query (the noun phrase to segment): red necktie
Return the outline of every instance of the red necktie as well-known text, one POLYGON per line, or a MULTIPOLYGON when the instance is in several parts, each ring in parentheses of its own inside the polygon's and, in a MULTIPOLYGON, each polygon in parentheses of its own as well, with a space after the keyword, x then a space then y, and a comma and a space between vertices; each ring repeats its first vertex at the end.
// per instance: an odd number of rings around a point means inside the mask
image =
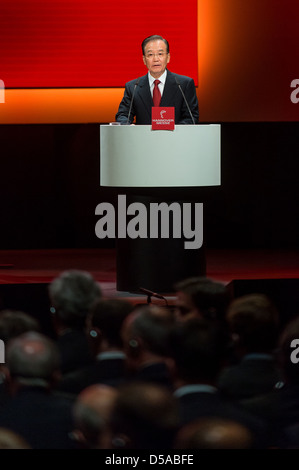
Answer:
POLYGON ((154 106, 159 106, 160 104, 161 98, 161 94, 158 85, 160 82, 159 80, 155 80, 154 82, 153 97, 154 106))

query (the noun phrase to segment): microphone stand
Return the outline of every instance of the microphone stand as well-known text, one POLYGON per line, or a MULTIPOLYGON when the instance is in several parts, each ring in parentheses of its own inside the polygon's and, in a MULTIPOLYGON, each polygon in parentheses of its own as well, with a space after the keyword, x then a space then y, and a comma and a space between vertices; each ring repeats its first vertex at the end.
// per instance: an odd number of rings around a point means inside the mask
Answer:
POLYGON ((130 121, 130 116, 132 108, 135 92, 136 89, 139 83, 139 79, 140 81, 139 77, 136 83, 135 83, 133 92, 131 101, 128 115, 127 122, 126 124, 128 125, 130 121))
POLYGON ((186 105, 192 120, 193 124, 194 125, 195 125, 195 121, 192 113, 191 112, 190 108, 184 93, 181 87, 180 83, 177 78, 178 77, 175 77, 176 81, 177 84, 180 90, 186 105))
POLYGON ((154 297, 165 301, 166 305, 168 305, 166 298, 161 295, 151 291, 147 289, 141 288, 140 286, 139 290, 144 293, 147 294, 147 303, 150 304, 151 302, 151 297, 154 297))

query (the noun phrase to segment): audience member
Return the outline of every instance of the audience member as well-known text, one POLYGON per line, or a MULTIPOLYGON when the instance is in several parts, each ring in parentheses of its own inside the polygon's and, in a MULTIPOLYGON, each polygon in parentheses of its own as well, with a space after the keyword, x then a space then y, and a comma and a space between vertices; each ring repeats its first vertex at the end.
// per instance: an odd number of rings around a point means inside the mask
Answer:
POLYGON ((74 448, 74 444, 71 440, 69 434, 73 428, 72 413, 72 401, 53 394, 52 389, 60 373, 59 366, 59 351, 56 344, 49 338, 37 332, 27 332, 9 340, 6 350, 6 364, 9 375, 9 386, 11 397, 0 410, 0 426, 8 429, 16 433, 26 440, 33 449, 69 449, 74 448))
POLYGON ((175 442, 175 449, 195 449, 199 450, 204 449, 252 449, 253 443, 253 435, 249 428, 239 422, 229 419, 213 417, 205 417, 194 421, 181 428, 176 437, 175 442))
POLYGON ((182 280, 175 285, 176 297, 176 312, 178 320, 184 321, 194 317, 199 317, 213 319, 223 322, 224 321, 227 308, 231 299, 229 292, 224 284, 209 278, 201 277, 193 277, 182 280))
POLYGON ((0 449, 22 450, 28 449, 32 449, 30 445, 20 436, 14 432, 8 429, 4 428, 0 428, 0 449))
POLYGON ((25 312, 16 310, 5 309, 5 310, 0 311, 0 340, 1 338, 6 345, 10 339, 28 331, 41 331, 41 326, 39 321, 35 318, 29 314, 25 312))
POLYGON ((275 306, 269 298, 263 294, 251 294, 237 298, 232 301, 228 309, 227 316, 227 321, 232 341, 232 355, 235 361, 223 369, 219 377, 218 384, 221 391, 229 398, 235 400, 242 400, 265 393, 273 389, 277 383, 282 380, 282 375, 275 355, 279 332, 279 314, 275 306))
POLYGON ((108 448, 111 444, 111 439, 109 433, 109 429, 110 417, 118 392, 116 388, 105 385, 91 385, 82 391, 77 397, 73 407, 74 427, 73 436, 83 449, 103 449, 108 448))
POLYGON ((174 316, 170 310, 162 307, 147 305, 142 307, 138 307, 128 316, 124 322, 122 330, 122 334, 127 361, 128 379, 135 381, 151 382, 172 388, 172 361, 170 357, 169 342, 169 338, 171 329, 174 324, 174 316))
POLYGON ((134 306, 129 302, 119 299, 103 299, 100 286, 88 272, 76 270, 63 272, 49 284, 49 295, 57 338, 53 339, 42 334, 39 321, 25 312, 5 310, 0 312, 0 338, 5 344, 5 364, 0 365, 0 449, 214 449, 299 448, 299 317, 289 322, 280 333, 280 316, 273 302, 266 295, 254 293, 232 300, 225 285, 208 278, 188 278, 176 284, 176 310, 152 304, 134 306))
POLYGON ((262 395, 257 396, 242 401, 242 406, 247 410, 259 416, 268 421, 274 446, 285 448, 299 448, 299 361, 299 351, 298 347, 299 341, 299 317, 296 317, 287 323, 280 335, 278 343, 278 360, 283 373, 283 380, 279 385, 269 392, 262 395))
POLYGON ((175 395, 179 401, 180 421, 181 427, 201 417, 213 417, 231 419, 248 427, 253 434, 255 439, 254 445, 258 447, 265 446, 265 433, 267 429, 263 421, 244 411, 240 406, 225 399, 216 386, 218 376, 222 367, 223 359, 226 355, 227 339, 225 330, 219 324, 202 318, 193 318, 178 325, 173 329, 171 343, 176 368, 175 389, 175 395))
POLYGON ((153 383, 131 383, 121 385, 111 415, 110 425, 111 433, 111 448, 120 450, 131 449, 172 449, 178 425, 178 415, 177 402, 171 391, 164 387, 153 383))
POLYGON ((64 374, 71 372, 91 362, 91 357, 87 338, 85 333, 86 321, 88 315, 95 304, 102 296, 101 287, 88 272, 77 270, 71 270, 63 272, 49 284, 49 295, 52 305, 53 319, 55 330, 57 333, 57 342, 61 356, 61 372, 64 374))
POLYGON ((74 394, 77 394, 90 385, 99 383, 112 386, 116 386, 124 380, 126 369, 126 358, 124 352, 123 342, 121 336, 121 330, 123 322, 133 309, 133 305, 127 301, 119 299, 100 299, 92 310, 87 320, 87 327, 86 332, 88 336, 88 340, 93 359, 92 363, 84 367, 78 369, 62 377, 61 381, 57 385, 58 390, 74 394))
MULTIPOLYGON (((9 340, 23 333, 30 331, 34 331, 41 332, 41 326, 38 320, 29 314, 25 312, 16 310, 5 309, 0 312, 0 338, 4 344, 4 348, 8 344, 9 340)), ((6 381, 6 377, 7 369, 5 365, 0 364, 0 404, 3 404, 8 397, 8 393, 6 381)))

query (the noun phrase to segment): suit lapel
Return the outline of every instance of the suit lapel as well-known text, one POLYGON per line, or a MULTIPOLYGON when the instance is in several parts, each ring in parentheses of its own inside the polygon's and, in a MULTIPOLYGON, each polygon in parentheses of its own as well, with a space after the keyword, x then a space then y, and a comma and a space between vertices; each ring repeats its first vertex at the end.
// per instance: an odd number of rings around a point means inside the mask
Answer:
POLYGON ((139 95, 144 104, 145 108, 150 114, 151 116, 151 109, 153 105, 153 102, 149 86, 148 77, 147 75, 140 77, 140 80, 138 90, 139 95))
POLYGON ((162 97, 161 101, 160 106, 170 106, 172 105, 168 103, 175 103, 174 96, 177 92, 177 85, 175 79, 174 74, 167 70, 167 73, 166 80, 162 97))
MULTIPOLYGON (((177 86, 174 75, 172 72, 167 71, 167 75, 163 93, 161 101, 160 106, 172 106, 175 101, 174 97, 177 92, 177 86)), ((138 94, 144 105, 145 112, 148 112, 151 118, 151 109, 153 106, 153 101, 150 90, 148 79, 148 74, 140 78, 138 89, 138 94)))

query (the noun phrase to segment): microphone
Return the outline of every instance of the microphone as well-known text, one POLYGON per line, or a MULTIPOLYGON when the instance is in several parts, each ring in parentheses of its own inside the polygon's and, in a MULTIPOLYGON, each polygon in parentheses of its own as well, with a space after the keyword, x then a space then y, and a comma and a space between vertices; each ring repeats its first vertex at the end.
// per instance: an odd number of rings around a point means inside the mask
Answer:
POLYGON ((195 126, 195 121, 191 112, 189 105, 187 101, 184 93, 181 87, 179 80, 178 80, 176 76, 175 78, 176 82, 181 92, 187 107, 193 123, 195 126))
POLYGON ((140 286, 139 290, 144 293, 148 295, 148 303, 150 303, 150 297, 154 297, 165 301, 167 305, 167 300, 161 295, 141 287, 140 286))
POLYGON ((135 92, 136 89, 139 83, 140 78, 138 78, 136 83, 135 83, 133 92, 132 97, 130 104, 129 112, 128 115, 127 122, 126 124, 128 125, 130 120, 130 116, 132 108, 135 92))

